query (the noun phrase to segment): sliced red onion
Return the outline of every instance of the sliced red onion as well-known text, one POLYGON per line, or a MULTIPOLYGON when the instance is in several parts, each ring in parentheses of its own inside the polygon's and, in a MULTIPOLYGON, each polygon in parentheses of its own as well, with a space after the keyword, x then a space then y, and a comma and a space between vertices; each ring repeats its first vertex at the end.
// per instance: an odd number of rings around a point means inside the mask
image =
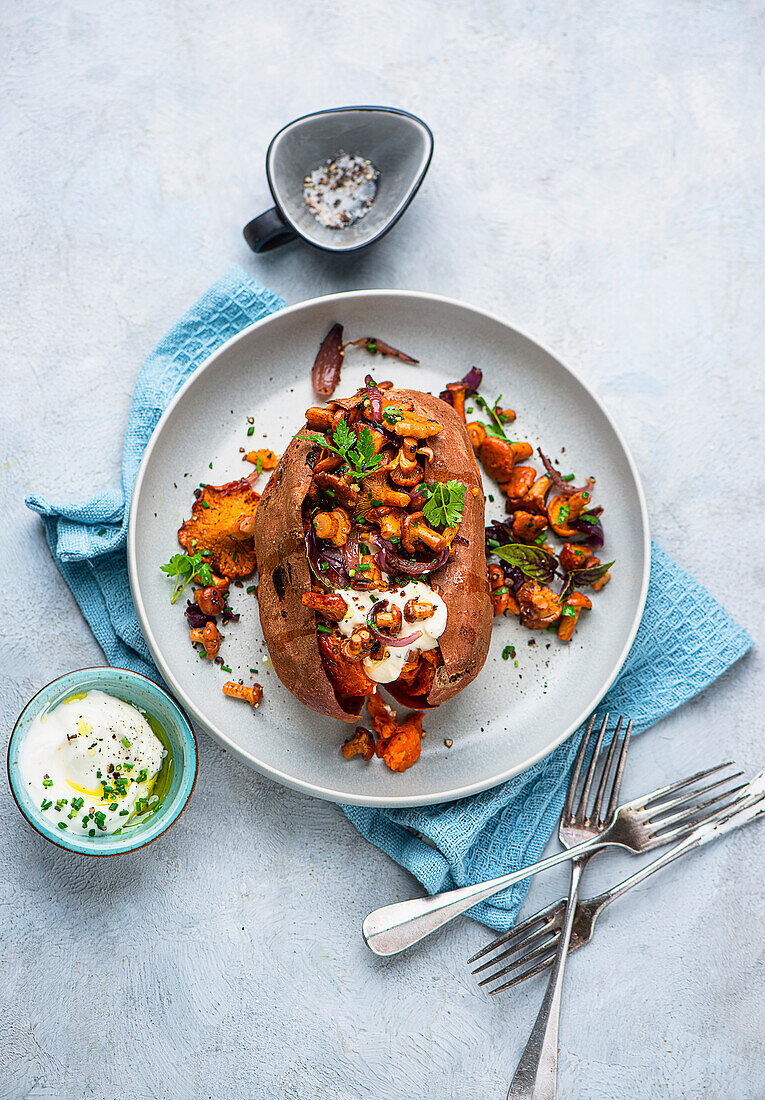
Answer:
POLYGON ((422 631, 416 631, 410 635, 402 638, 394 638, 379 631, 376 627, 374 622, 376 614, 387 606, 388 601, 384 599, 374 604, 369 613, 367 619, 367 626, 374 638, 386 646, 394 648, 402 648, 411 644, 422 636, 422 631))
POLYGON ((386 565, 386 572, 402 573, 414 576, 426 575, 439 569, 448 561, 450 553, 448 547, 434 559, 429 562, 425 562, 402 558, 391 548, 386 545, 383 540, 384 554, 386 565))
MULTIPOLYGON (((602 524, 599 517, 595 523, 588 523, 580 517, 572 521, 568 525, 587 537, 575 540, 571 539, 568 541, 574 541, 580 544, 587 545, 593 549, 600 549, 604 544, 605 538, 602 524)), ((604 509, 600 506, 589 510, 586 514, 600 517, 604 509)))
POLYGON ((382 416, 382 395, 374 381, 372 375, 365 376, 365 383, 367 387, 367 394, 369 401, 369 414, 368 419, 373 422, 380 423, 382 416))
POLYGON ((319 541, 312 526, 309 526, 305 536, 306 542, 306 553, 309 564, 315 576, 325 587, 335 589, 349 588, 349 577, 344 565, 341 553, 337 550, 320 546, 319 541), (320 568, 322 564, 326 565, 324 569, 320 568))
POLYGON ((355 531, 349 535, 341 553, 343 565, 349 576, 353 576, 353 572, 359 564, 359 533, 355 531))
POLYGON ((196 603, 191 601, 187 601, 187 606, 184 612, 189 624, 192 629, 200 629, 210 622, 215 622, 215 617, 204 614, 196 603))
POLYGON ((420 509, 426 502, 428 498, 428 494, 421 489, 418 489, 410 491, 410 505, 416 509, 420 509))
POLYGON ((594 485, 594 479, 588 478, 584 486, 578 487, 574 486, 564 480, 559 471, 555 468, 550 460, 541 450, 541 448, 537 448, 538 452, 546 471, 556 488, 561 494, 569 496, 580 492, 591 491, 594 485))
MULTIPOLYGON (((466 396, 472 396, 477 392, 482 382, 482 371, 473 365, 468 373, 459 381, 467 386, 466 396)), ((453 405, 453 396, 450 391, 447 390, 440 392, 439 397, 448 403, 453 405)))

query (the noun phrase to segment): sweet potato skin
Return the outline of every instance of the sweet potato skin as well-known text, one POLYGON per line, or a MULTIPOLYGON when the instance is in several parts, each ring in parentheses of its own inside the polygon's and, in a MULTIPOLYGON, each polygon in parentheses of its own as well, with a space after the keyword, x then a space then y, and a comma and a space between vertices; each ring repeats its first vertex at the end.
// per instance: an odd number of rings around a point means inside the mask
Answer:
MULTIPOLYGON (((305 551, 302 506, 313 475, 307 459, 315 444, 301 437, 302 429, 284 452, 260 500, 254 537, 259 570, 258 601, 263 634, 277 675, 289 690, 310 709, 355 724, 364 699, 339 701, 322 665, 317 641, 315 613, 302 605, 302 594, 311 590, 311 574, 305 551)), ((493 617, 487 577, 484 534, 484 498, 479 470, 465 425, 451 407, 437 397, 412 390, 394 389, 385 394, 388 399, 413 402, 415 412, 441 422, 443 430, 429 441, 435 456, 426 473, 429 481, 460 480, 467 488, 460 534, 470 545, 457 544, 455 557, 429 579, 438 586, 448 607, 447 626, 439 641, 444 664, 436 670, 434 682, 427 699, 412 700, 414 706, 435 707, 449 700, 474 679, 485 662, 489 647, 493 617)))
POLYGON ((258 599, 261 626, 272 663, 281 682, 302 702, 311 709, 349 723, 355 723, 365 700, 358 699, 358 709, 348 710, 341 706, 322 664, 318 647, 315 611, 302 605, 302 594, 311 590, 311 574, 306 555, 302 513, 302 505, 311 481, 312 471, 306 460, 314 445, 309 440, 301 439, 302 429, 286 449, 261 497, 254 536, 259 570, 258 599))

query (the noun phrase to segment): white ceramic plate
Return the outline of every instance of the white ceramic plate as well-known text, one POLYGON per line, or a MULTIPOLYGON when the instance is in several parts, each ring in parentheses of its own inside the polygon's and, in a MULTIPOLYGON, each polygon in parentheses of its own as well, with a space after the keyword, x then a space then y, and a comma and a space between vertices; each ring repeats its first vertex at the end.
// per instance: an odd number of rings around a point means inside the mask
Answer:
MULTIPOLYGON (((333 295, 292 306, 248 328, 212 355, 185 384, 160 420, 144 455, 133 495, 129 536, 129 574, 139 619, 156 664, 182 704, 204 729, 249 765, 281 783, 332 801, 383 806, 406 806, 451 800, 491 787, 530 766, 571 734, 595 707, 619 671, 635 635, 644 606, 650 565, 647 513, 639 477, 623 439, 596 396, 548 351, 494 316, 454 300, 406 291, 363 291, 333 295), (219 484, 251 472, 238 449, 268 446, 280 453, 302 422, 305 408, 314 403, 309 372, 320 341, 334 320, 344 324, 347 338, 375 334, 421 360, 416 367, 370 356, 360 348, 348 353, 338 394, 352 393, 371 369, 377 379, 436 393, 475 364, 484 372, 484 395, 497 396, 519 413, 511 434, 539 446, 581 479, 596 475, 595 502, 605 506, 606 560, 616 559, 611 582, 596 598, 567 647, 547 632, 530 632, 509 617, 496 624, 489 658, 476 680, 450 703, 426 716, 422 758, 404 774, 391 773, 382 762, 345 761, 339 748, 353 728, 304 709, 267 667, 255 596, 232 588, 231 603, 242 619, 226 629, 221 654, 236 679, 260 681, 265 697, 257 711, 221 694, 226 674, 199 658, 190 645, 183 612, 185 597, 170 606, 171 585, 158 567, 178 550, 176 531, 190 510, 193 489, 201 482, 219 484), (515 645, 517 662, 501 658, 507 644, 515 645), (248 417, 254 417, 254 435, 247 437, 248 417)), ((487 519, 503 516, 503 499, 497 493, 494 505, 487 501, 487 519)))

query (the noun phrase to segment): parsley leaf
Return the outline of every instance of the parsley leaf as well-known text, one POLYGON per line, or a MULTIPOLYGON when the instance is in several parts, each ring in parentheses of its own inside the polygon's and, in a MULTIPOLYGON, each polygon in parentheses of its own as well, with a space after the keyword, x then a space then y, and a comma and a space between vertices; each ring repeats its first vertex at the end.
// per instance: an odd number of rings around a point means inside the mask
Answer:
POLYGON ((453 481, 433 483, 422 486, 422 491, 428 492, 428 498, 423 507, 424 515, 431 527, 458 527, 461 521, 465 502, 466 486, 458 481, 453 481))
POLYGON ((345 420, 340 420, 329 437, 314 433, 302 437, 318 444, 342 457, 349 467, 349 476, 356 480, 362 480, 380 466, 386 459, 383 455, 374 453, 374 437, 370 429, 366 426, 362 429, 358 438, 345 420))
POLYGON ((207 586, 213 583, 212 571, 209 563, 205 560, 202 551, 193 555, 179 554, 173 555, 168 563, 161 565, 160 569, 170 577, 176 579, 170 603, 174 603, 189 582, 197 580, 203 585, 207 586))

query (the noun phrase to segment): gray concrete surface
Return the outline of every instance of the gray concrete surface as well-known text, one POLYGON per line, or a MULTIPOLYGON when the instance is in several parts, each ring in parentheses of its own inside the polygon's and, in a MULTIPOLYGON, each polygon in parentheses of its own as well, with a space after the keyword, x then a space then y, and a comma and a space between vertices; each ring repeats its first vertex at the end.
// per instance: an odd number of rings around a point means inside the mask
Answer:
MULTIPOLYGON (((393 286, 441 292, 488 306, 548 344, 599 391, 628 437, 645 481, 655 536, 762 641, 763 195, 763 11, 754 0, 595 2, 270 2, 26 0, 0 11, 0 185, 4 244, 0 278, 2 357, 2 710, 4 735, 34 689, 65 670, 103 659, 44 547, 40 523, 22 507, 26 492, 84 497, 117 478, 123 428, 137 366, 167 325, 234 259, 293 301, 337 289, 393 286), (389 237, 364 255, 335 260, 295 245, 259 259, 246 252, 240 226, 269 203, 262 162, 268 138, 286 121, 313 108, 376 101, 411 108, 432 124, 437 148, 428 179, 410 212, 389 237)), ((358 837, 336 808, 272 786, 202 738, 200 782, 188 812, 169 836, 136 857, 95 863, 61 854, 29 830, 0 786, 0 1097, 7 1098, 376 1098, 502 1099, 543 993, 539 983, 492 1001, 477 989, 463 962, 487 937, 484 928, 466 920, 400 961, 376 961, 360 942, 359 921, 366 910, 415 890, 412 879, 358 837)), ((595 942, 570 962, 561 1031, 561 1099, 704 1098, 759 1100, 763 1097, 763 829, 754 827, 671 869, 610 911, 595 942)), ((762 766, 762 657, 756 651, 711 691, 635 744, 627 786, 631 793, 731 753, 750 771, 762 766)), ((591 868, 588 888, 600 889, 625 869, 629 859, 613 857, 591 868)), ((563 876, 536 883, 526 908, 558 895, 563 876)))

